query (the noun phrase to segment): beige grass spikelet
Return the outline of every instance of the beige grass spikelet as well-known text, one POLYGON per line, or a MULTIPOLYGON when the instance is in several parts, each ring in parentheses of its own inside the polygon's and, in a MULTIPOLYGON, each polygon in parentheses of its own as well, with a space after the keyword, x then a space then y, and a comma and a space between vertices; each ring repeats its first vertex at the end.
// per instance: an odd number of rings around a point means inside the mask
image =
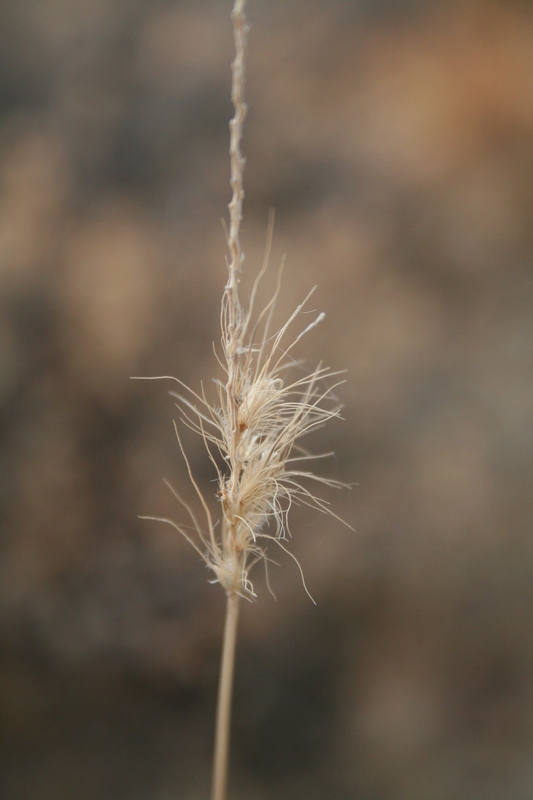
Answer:
POLYGON ((254 286, 249 309, 245 314, 240 305, 236 317, 239 321, 234 326, 228 323, 229 289, 225 291, 222 316, 222 357, 220 361, 225 373, 225 381, 217 380, 218 398, 216 403, 208 402, 204 390, 197 394, 175 378, 182 388, 181 393, 173 393, 183 422, 202 437, 209 457, 217 473, 221 524, 215 524, 208 504, 194 478, 181 443, 177 426, 176 433, 195 489, 204 510, 205 522, 201 525, 190 507, 174 492, 175 496, 186 509, 196 530, 197 539, 193 540, 183 527, 169 520, 164 520, 181 532, 197 550, 225 590, 249 597, 256 596, 249 575, 251 567, 260 559, 266 559, 265 544, 269 539, 285 549, 288 536, 288 512, 293 503, 305 504, 335 516, 326 501, 316 496, 305 484, 311 480, 335 487, 344 486, 340 482, 320 477, 300 467, 314 458, 300 444, 300 438, 340 413, 340 407, 332 392, 338 383, 329 385, 336 374, 320 365, 306 373, 302 363, 294 360, 291 353, 295 344, 325 317, 321 314, 285 346, 291 325, 297 320, 312 292, 277 332, 270 336, 269 328, 280 284, 248 336, 255 294, 266 267, 268 255, 254 286), (254 343, 260 333, 259 345, 254 343))

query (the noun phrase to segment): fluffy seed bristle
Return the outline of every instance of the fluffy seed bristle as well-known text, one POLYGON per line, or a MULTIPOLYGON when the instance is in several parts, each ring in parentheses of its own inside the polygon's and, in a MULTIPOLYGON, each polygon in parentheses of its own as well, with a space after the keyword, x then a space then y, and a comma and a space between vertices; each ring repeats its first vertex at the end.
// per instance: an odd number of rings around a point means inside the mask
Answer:
POLYGON ((305 302, 298 306, 285 325, 271 336, 268 330, 279 289, 260 315, 245 345, 243 340, 249 327, 257 286, 265 270, 265 264, 256 280, 248 312, 244 314, 240 306, 235 310, 230 287, 226 287, 222 312, 222 365, 226 374, 226 382, 218 381, 218 404, 209 402, 203 390, 197 394, 176 378, 185 392, 175 394, 182 422, 201 436, 218 476, 217 496, 220 504, 221 526, 214 524, 206 501, 194 479, 187 460, 189 474, 204 510, 206 531, 197 521, 190 507, 174 493, 191 518, 198 538, 197 543, 177 524, 166 519, 193 544, 224 589, 249 597, 256 597, 249 576, 250 568, 260 559, 266 559, 265 544, 268 539, 277 542, 284 550, 288 532, 288 513, 292 503, 304 504, 322 512, 332 514, 327 503, 315 495, 303 484, 310 479, 335 487, 345 486, 340 482, 315 476, 312 472, 295 469, 294 464, 315 458, 297 444, 302 436, 341 413, 332 391, 340 382, 327 386, 337 374, 320 365, 309 373, 290 354, 295 344, 325 317, 321 314, 285 347, 284 342, 291 324, 302 310, 305 302), (253 344, 262 326, 260 346, 253 344))

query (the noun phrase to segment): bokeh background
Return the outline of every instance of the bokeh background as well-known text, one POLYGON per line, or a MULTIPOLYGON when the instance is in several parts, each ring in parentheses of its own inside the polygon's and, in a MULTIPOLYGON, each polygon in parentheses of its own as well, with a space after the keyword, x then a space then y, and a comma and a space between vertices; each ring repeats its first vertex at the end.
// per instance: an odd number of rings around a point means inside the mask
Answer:
MULTIPOLYGON (((312 447, 337 451, 323 473, 359 486, 327 497, 357 532, 304 509, 294 509, 293 545, 318 606, 308 601, 295 564, 281 553, 270 575, 276 602, 257 571, 258 601, 243 608, 238 649, 230 797, 234 800, 529 800, 533 795, 533 260, 533 10, 530 2, 365 0, 251 0, 247 98, 243 296, 263 256, 269 208, 277 209, 272 266, 263 297, 268 297, 282 253, 288 257, 278 320, 283 321, 316 282, 315 308, 326 312, 326 322, 301 344, 300 355, 348 371, 340 391, 345 419, 318 433, 312 447)), ((0 4, 0 496, 0 796, 6 800, 193 800, 207 797, 224 599, 193 551, 168 527, 137 519, 142 513, 179 519, 182 513, 162 479, 192 497, 172 426, 175 411, 167 382, 133 382, 129 376, 176 375, 195 388, 219 374, 211 344, 219 340, 219 303, 226 275, 223 218, 229 201, 228 125, 232 37, 227 0, 3 0, 0 4)), ((213 477, 200 441, 183 434, 195 476, 208 494, 213 477)))

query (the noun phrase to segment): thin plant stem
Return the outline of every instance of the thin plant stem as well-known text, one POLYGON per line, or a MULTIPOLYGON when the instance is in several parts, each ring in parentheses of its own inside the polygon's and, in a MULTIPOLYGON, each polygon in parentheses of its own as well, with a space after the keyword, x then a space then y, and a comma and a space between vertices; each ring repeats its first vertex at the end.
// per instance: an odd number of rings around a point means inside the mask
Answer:
POLYGON ((227 593, 227 602, 218 692, 212 786, 211 800, 225 800, 227 783, 232 691, 236 640, 240 598, 236 592, 227 593))

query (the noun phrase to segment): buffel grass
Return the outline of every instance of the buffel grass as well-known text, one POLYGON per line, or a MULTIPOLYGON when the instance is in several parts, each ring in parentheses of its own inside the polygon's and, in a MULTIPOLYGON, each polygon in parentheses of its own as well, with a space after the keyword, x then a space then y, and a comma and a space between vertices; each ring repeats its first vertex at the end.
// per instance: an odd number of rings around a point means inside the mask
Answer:
MULTIPOLYGON (((273 297, 258 313, 254 307, 259 285, 267 269, 272 237, 273 215, 270 220, 264 262, 256 278, 246 308, 239 299, 239 280, 244 257, 240 241, 243 197, 243 175, 245 160, 240 150, 246 107, 244 100, 245 59, 248 29, 244 13, 245 0, 235 0, 232 15, 236 54, 232 66, 232 100, 236 112, 230 123, 230 153, 232 197, 229 207, 227 278, 221 305, 221 346, 216 356, 220 370, 215 400, 208 398, 203 386, 193 391, 177 377, 160 376, 174 381, 179 387, 175 394, 181 422, 200 435, 217 480, 217 514, 194 477, 175 422, 176 436, 199 502, 195 510, 171 488, 187 520, 185 524, 156 517, 145 517, 172 525, 195 549, 209 568, 212 582, 221 584, 227 598, 216 724, 212 800, 224 800, 226 793, 233 667, 240 598, 254 599, 256 595, 250 575, 253 566, 262 561, 268 574, 267 545, 278 546, 290 554, 288 516, 292 504, 303 504, 336 517, 329 504, 313 491, 317 483, 339 488, 344 484, 313 474, 313 461, 331 454, 312 455, 300 442, 310 431, 339 416, 340 406, 333 393, 339 383, 338 374, 320 364, 310 371, 292 355, 295 347, 308 332, 324 321, 322 312, 308 325, 298 328, 300 316, 314 288, 280 328, 273 327, 274 310, 281 288, 282 263, 273 297)), ((306 592, 305 579, 298 563, 306 592)))

